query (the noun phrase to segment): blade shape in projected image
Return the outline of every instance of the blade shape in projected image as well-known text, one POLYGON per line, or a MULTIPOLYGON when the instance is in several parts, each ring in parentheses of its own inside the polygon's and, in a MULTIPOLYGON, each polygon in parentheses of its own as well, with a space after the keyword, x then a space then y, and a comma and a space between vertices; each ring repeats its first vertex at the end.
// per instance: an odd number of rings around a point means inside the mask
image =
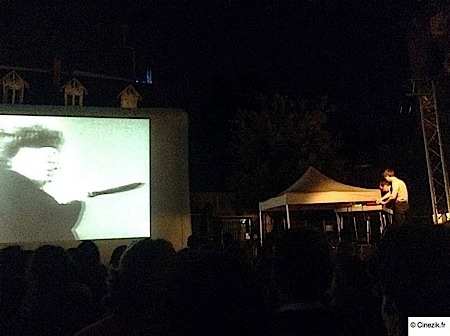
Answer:
POLYGON ((137 183, 134 183, 123 185, 117 187, 96 191, 90 192, 88 193, 88 197, 94 197, 102 195, 113 194, 132 190, 136 189, 144 185, 146 183, 139 182, 135 182, 137 183))

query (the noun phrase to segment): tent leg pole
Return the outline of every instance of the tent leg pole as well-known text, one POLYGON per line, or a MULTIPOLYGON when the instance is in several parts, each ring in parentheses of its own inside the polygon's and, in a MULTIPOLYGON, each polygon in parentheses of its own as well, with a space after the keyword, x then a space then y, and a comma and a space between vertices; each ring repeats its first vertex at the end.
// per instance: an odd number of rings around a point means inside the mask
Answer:
POLYGON ((354 228, 355 232, 356 240, 359 241, 358 228, 357 230, 356 216, 353 217, 354 228))
POLYGON ((259 242, 261 247, 263 244, 263 228, 262 211, 260 211, 259 214, 260 230, 260 239, 259 237, 260 242, 259 242))
POLYGON ((291 227, 290 216, 289 210, 289 207, 287 203, 286 205, 286 213, 287 221, 287 225, 288 231, 291 227))
POLYGON ((385 214, 380 211, 380 232, 381 236, 383 234, 387 224, 387 219, 385 214))
POLYGON ((343 220, 340 215, 336 212, 337 227, 338 235, 338 241, 341 242, 341 231, 342 227, 340 226, 343 226, 343 220))

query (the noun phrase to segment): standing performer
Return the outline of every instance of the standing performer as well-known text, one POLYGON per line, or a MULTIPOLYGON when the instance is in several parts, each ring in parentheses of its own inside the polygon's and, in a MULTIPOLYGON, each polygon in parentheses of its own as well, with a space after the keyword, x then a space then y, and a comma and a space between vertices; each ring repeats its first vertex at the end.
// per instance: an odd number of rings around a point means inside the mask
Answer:
POLYGON ((383 172, 383 176, 387 182, 391 183, 391 187, 390 191, 377 201, 378 204, 386 204, 390 202, 395 202, 393 207, 394 213, 394 225, 398 226, 404 224, 406 216, 409 210, 408 195, 408 191, 405 182, 396 177, 393 169, 387 169, 383 172))

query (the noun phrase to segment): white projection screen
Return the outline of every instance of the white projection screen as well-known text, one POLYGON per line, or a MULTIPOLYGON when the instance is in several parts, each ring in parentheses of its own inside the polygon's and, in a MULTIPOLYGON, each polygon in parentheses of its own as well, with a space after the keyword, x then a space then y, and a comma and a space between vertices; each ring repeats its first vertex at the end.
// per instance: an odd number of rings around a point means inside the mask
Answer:
POLYGON ((100 248, 101 255, 106 258, 115 247, 143 237, 161 238, 170 241, 176 250, 186 246, 187 237, 192 233, 190 222, 188 155, 188 115, 183 109, 161 108, 128 109, 99 107, 85 107, 0 104, 0 246, 19 244, 27 248, 34 248, 44 243, 54 243, 66 247, 76 246, 80 240, 95 240, 100 248), (40 134, 41 128, 52 131, 50 137, 30 144, 28 137, 36 132, 40 134), (62 135, 64 142, 59 147, 52 143, 55 134, 62 135), (51 175, 47 166, 51 163, 57 167, 52 166, 51 175), (36 172, 45 171, 44 178, 36 172), (27 149, 18 151, 19 146, 27 149), (60 206, 67 209, 60 212, 60 206), (35 150, 43 146, 44 150, 35 150), (35 181, 46 181, 40 184, 35 181))

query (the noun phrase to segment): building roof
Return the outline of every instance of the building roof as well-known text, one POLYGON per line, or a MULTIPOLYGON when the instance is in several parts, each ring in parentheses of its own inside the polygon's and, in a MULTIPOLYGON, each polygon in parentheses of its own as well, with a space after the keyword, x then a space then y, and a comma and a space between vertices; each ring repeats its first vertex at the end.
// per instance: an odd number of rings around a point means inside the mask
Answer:
MULTIPOLYGON (((12 71, 14 71, 29 85, 25 90, 23 103, 35 105, 64 105, 64 91, 60 88, 73 79, 77 79, 88 92, 84 99, 83 106, 102 107, 120 107, 120 97, 117 96, 131 84, 134 88, 142 97, 138 107, 146 108, 153 107, 173 107, 175 102, 170 101, 170 93, 165 94, 159 85, 139 82, 132 79, 120 78, 111 76, 80 71, 63 72, 56 78, 52 70, 27 68, 4 66, 0 66, 0 79, 12 71)), ((2 102, 3 97, 0 97, 0 102, 2 102)))

